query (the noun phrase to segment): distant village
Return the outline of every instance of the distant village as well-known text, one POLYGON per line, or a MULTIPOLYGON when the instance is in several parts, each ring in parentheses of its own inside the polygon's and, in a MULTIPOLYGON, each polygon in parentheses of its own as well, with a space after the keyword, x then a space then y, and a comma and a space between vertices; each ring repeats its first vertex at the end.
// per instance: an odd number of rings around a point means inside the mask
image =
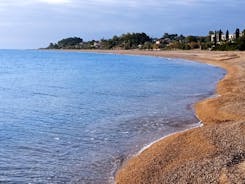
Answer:
POLYGON ((244 31, 242 32, 240 32, 240 29, 236 29, 236 31, 234 33, 230 34, 228 30, 225 33, 221 30, 213 32, 211 32, 209 33, 211 40, 211 42, 215 43, 219 43, 228 41, 232 42, 239 38, 244 36, 244 31))
POLYGON ((129 33, 123 34, 119 36, 113 36, 112 38, 108 39, 85 41, 81 38, 77 37, 73 37, 67 38, 61 40, 56 43, 52 43, 45 49, 111 49, 115 50, 124 49, 124 50, 131 49, 157 50, 174 50, 178 49, 187 50, 193 49, 214 50, 245 50, 245 30, 242 31, 238 27, 232 34, 228 30, 224 32, 222 30, 214 31, 209 31, 208 36, 186 36, 182 35, 165 33, 161 38, 152 38, 145 33, 129 33))
POLYGON ((200 49, 211 49, 215 48, 215 46, 224 44, 228 42, 231 43, 236 43, 234 42, 240 38, 243 38, 245 35, 245 30, 241 32, 239 28, 237 28, 234 33, 230 33, 228 29, 225 33, 221 30, 217 31, 209 31, 209 32, 208 36, 204 37, 200 36, 189 36, 185 38, 189 39, 187 41, 182 35, 178 36, 177 34, 170 35, 166 33, 165 34, 162 38, 155 40, 155 45, 159 46, 163 44, 167 44, 167 47, 172 48, 176 47, 178 44, 175 43, 176 40, 181 43, 185 42, 189 43, 190 47, 190 48, 195 49, 196 48, 200 47, 200 49), (201 47, 204 45, 201 43, 206 43, 207 45, 207 47, 201 47), (191 48, 191 44, 194 45, 194 48, 193 47, 193 46, 191 48), (199 45, 198 43, 199 41, 199 45))

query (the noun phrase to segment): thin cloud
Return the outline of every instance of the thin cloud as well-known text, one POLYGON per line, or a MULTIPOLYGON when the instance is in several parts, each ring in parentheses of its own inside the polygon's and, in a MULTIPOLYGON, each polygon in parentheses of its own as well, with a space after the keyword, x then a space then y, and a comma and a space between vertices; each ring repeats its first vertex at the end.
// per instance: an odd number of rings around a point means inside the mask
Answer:
POLYGON ((41 2, 51 4, 63 4, 72 3, 72 1, 70 0, 38 0, 41 2))
POLYGON ((62 4, 68 4, 74 2, 71 0, 27 0, 23 1, 15 0, 1 0, 0 3, 0 7, 18 6, 22 6, 23 7, 37 4, 41 3, 46 4, 44 3, 49 4, 57 4, 55 5, 62 4))

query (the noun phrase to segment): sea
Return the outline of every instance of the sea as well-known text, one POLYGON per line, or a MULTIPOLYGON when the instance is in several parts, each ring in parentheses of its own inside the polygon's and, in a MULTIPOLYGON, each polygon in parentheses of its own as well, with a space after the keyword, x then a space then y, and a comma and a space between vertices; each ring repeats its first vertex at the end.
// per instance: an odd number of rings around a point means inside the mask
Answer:
POLYGON ((47 184, 73 183, 86 184, 104 184, 113 183, 114 174, 124 161, 138 153, 144 147, 166 135, 198 126, 200 123, 194 112, 193 105, 198 101, 215 94, 216 84, 225 74, 224 70, 213 66, 180 59, 174 59, 146 56, 140 56, 78 52, 31 50, 0 50, 0 183, 47 184))

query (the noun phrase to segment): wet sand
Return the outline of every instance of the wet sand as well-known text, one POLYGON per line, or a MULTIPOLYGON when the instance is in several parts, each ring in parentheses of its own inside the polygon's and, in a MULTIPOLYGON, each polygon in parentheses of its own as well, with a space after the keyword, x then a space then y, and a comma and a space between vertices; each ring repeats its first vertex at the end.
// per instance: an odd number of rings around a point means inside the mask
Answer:
POLYGON ((116 174, 115 179, 115 183, 120 184, 146 184, 175 183, 207 183, 245 183, 245 52, 220 52, 202 51, 198 50, 194 51, 144 51, 132 50, 126 51, 122 50, 114 51, 96 51, 90 52, 100 52, 119 54, 146 55, 173 58, 181 58, 214 65, 221 67, 227 70, 227 75, 217 84, 216 97, 206 99, 197 103, 195 107, 196 114, 205 126, 180 133, 172 135, 155 143, 138 155, 126 161, 116 174))
POLYGON ((180 133, 175 134, 159 141, 151 146, 140 154, 126 161, 117 173, 115 177, 115 183, 120 184, 137 184, 182 183, 245 183, 245 52, 221 52, 199 51, 131 51, 98 51, 101 52, 106 52, 122 54, 145 55, 174 58, 181 58, 219 66, 227 70, 227 74, 223 80, 221 80, 217 86, 217 96, 213 98, 209 98, 197 103, 195 107, 196 114, 205 126, 180 133))

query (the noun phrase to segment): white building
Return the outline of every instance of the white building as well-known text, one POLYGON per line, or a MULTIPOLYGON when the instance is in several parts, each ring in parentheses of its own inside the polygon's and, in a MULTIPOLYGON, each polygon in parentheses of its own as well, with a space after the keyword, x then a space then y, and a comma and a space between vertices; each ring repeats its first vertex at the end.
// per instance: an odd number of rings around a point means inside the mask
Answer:
MULTIPOLYGON (((227 34, 222 33, 221 38, 221 40, 219 38, 219 32, 216 32, 216 39, 217 43, 221 42, 221 41, 234 41, 236 37, 236 34, 229 34, 228 39, 229 40, 227 40, 226 35, 227 34)), ((215 40, 215 34, 211 34, 210 36, 211 38, 211 42, 214 42, 215 40)), ((243 35, 243 33, 240 33, 240 37, 244 36, 243 35)))
POLYGON ((155 43, 156 45, 160 45, 161 43, 160 39, 159 41, 158 39, 155 43))
MULTIPOLYGON (((233 41, 235 39, 236 35, 234 34, 229 34, 229 39, 227 40, 226 38, 226 34, 222 34, 221 36, 221 40, 220 41, 219 34, 220 33, 216 33, 216 41, 219 42, 224 41, 233 41)), ((215 34, 210 35, 211 37, 211 42, 214 42, 215 40, 215 34)))

